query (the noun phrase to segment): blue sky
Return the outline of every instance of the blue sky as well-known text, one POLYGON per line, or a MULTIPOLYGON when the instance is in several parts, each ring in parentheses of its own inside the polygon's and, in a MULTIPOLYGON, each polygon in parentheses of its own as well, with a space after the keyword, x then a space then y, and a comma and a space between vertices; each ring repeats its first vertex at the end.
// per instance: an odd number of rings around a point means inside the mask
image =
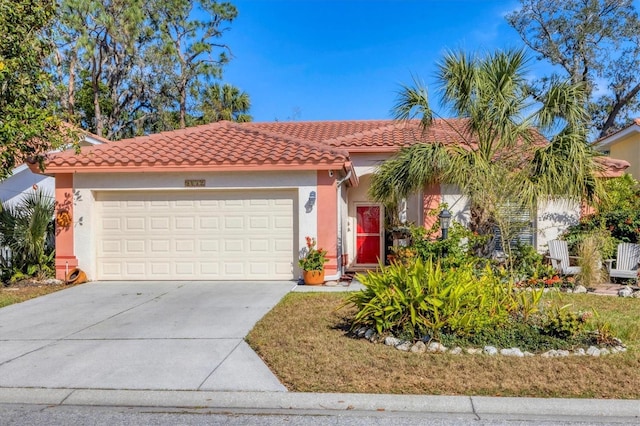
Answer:
MULTIPOLYGON (((429 85, 431 98, 436 98, 433 82, 436 63, 447 50, 485 51, 501 48, 519 47, 523 45, 519 36, 506 22, 504 15, 518 7, 518 0, 357 0, 341 1, 297 0, 232 0, 240 14, 222 40, 230 46, 234 57, 225 69, 223 79, 249 93, 252 103, 251 112, 255 121, 378 119, 391 118, 390 112, 400 85, 411 83, 413 74, 429 85)), ((539 64, 532 60, 532 74, 539 64)))

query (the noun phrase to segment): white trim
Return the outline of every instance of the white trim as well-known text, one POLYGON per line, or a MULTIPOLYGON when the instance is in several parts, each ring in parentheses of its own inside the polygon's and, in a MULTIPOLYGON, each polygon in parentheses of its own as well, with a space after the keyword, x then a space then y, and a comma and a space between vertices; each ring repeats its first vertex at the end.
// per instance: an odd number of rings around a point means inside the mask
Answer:
POLYGON ((101 145, 105 143, 93 137, 92 135, 88 134, 86 135, 85 136, 83 142, 86 142, 91 145, 101 145))
POLYGON ((640 125, 634 124, 624 129, 611 135, 595 143, 595 146, 598 151, 602 151, 607 148, 619 141, 621 139, 631 134, 636 133, 640 133, 640 125))

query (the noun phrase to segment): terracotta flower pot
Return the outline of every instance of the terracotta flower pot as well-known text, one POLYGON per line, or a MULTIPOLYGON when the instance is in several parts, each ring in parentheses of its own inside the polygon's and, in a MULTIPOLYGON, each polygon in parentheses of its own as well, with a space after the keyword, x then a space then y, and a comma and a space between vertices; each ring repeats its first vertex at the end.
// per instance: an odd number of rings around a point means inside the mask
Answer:
POLYGON ((323 270, 319 270, 303 271, 303 277, 305 285, 322 285, 324 282, 325 273, 323 268, 323 270))

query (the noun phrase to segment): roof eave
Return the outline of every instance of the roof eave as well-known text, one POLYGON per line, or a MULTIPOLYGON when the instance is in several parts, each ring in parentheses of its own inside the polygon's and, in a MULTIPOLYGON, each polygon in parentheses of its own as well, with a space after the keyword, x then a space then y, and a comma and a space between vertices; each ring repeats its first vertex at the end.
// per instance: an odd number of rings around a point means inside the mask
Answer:
POLYGON ((346 163, 343 160, 338 162, 326 162, 306 164, 277 164, 223 165, 162 165, 146 166, 140 165, 90 166, 74 165, 76 166, 58 166, 52 165, 45 167, 45 171, 40 171, 36 164, 34 165, 37 171, 30 167, 34 173, 51 175, 69 173, 147 173, 160 172, 165 173, 194 172, 234 172, 249 171, 253 172, 294 170, 299 171, 328 170, 343 169, 346 163))
POLYGON ((607 148, 616 143, 622 138, 634 133, 640 133, 640 125, 634 124, 629 126, 599 140, 594 143, 597 150, 601 150, 607 148))
POLYGON ((359 177, 358 177, 352 162, 348 161, 344 163, 343 172, 344 170, 345 176, 349 177, 348 181, 351 186, 353 187, 357 187, 359 183, 359 177))
POLYGON ((357 153, 396 153, 406 146, 385 146, 383 147, 341 147, 341 149, 347 150, 350 154, 357 153))

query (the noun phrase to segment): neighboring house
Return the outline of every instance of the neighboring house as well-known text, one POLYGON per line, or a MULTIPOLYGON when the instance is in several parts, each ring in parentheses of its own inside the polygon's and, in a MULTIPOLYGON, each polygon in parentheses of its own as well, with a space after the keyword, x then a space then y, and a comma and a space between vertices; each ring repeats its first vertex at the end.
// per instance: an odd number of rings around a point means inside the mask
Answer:
MULTIPOLYGON (((91 279, 110 280, 210 280, 297 279, 300 273, 296 262, 305 246, 305 236, 317 237, 319 247, 328 250, 327 279, 337 279, 345 268, 375 267, 384 254, 384 207, 368 198, 367 192, 376 167, 399 149, 418 140, 454 143, 463 126, 463 120, 438 120, 423 134, 416 122, 381 121, 361 121, 244 123, 221 122, 83 148, 81 153, 67 152, 52 155, 47 162, 46 174, 55 175, 57 203, 56 267, 57 277, 64 277, 66 271, 79 265, 91 279)), ((458 221, 465 223, 469 214, 465 200, 451 185, 433 185, 407 200, 406 214, 409 221, 422 224, 434 219, 426 213, 445 201, 458 221)), ((538 217, 532 219, 537 230, 536 243, 539 248, 579 215, 579 207, 567 214, 567 206, 552 203, 540 207, 538 217)))
MULTIPOLYGON (((13 169, 10 176, 0 181, 0 200, 5 205, 13 204, 21 200, 26 193, 39 189, 46 191, 53 195, 55 188, 55 178, 44 175, 40 173, 36 173, 29 168, 27 164, 23 164, 13 169)), ((89 146, 101 144, 109 141, 96 135, 90 134, 84 134, 82 141, 80 143, 81 146, 89 146)))
POLYGON ((636 118, 632 124, 606 137, 602 138, 595 142, 597 150, 614 159, 626 160, 630 165, 627 172, 631 174, 636 180, 640 180, 640 118, 636 118))

